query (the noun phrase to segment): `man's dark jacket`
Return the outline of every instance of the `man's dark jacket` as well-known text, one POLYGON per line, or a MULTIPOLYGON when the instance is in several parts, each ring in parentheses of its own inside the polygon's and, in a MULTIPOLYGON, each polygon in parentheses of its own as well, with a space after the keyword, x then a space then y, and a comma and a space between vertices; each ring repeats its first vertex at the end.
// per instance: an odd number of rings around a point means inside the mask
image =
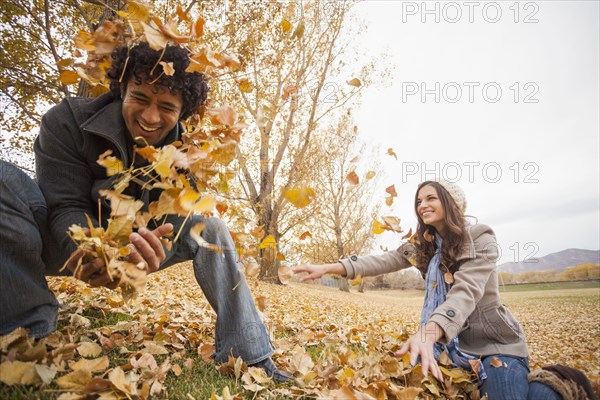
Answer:
MULTIPOLYGON (((122 116, 122 101, 107 93, 94 99, 71 97, 65 99, 46 113, 42 119, 40 132, 34 144, 37 180, 46 200, 48 209, 48 224, 62 251, 64 259, 77 248, 66 233, 72 223, 87 227, 85 214, 89 215, 96 226, 98 226, 98 199, 102 206, 102 225, 106 228, 107 219, 110 215, 110 203, 98 194, 99 190, 110 189, 116 176, 108 177, 105 168, 97 163, 98 157, 107 150, 112 150, 112 154, 121 160, 126 169, 132 162, 131 149, 126 135, 129 135, 122 116)), ((160 190, 142 190, 138 184, 131 184, 123 193, 144 201, 146 210, 150 202, 158 199, 160 190)), ((169 133, 163 145, 168 144, 180 139, 182 130, 181 124, 177 124, 175 128, 169 133)), ((181 224, 181 218, 169 218, 177 230, 181 224)), ((57 266, 48 266, 51 271, 57 266)))

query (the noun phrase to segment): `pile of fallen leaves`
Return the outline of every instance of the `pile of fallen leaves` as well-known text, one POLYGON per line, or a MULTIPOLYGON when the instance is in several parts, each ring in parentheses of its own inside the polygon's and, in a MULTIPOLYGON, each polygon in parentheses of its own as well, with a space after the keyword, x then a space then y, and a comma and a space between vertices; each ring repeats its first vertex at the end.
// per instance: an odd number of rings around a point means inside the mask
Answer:
MULTIPOLYGON (((420 366, 411 367, 406 357, 401 359, 391 356, 417 327, 423 294, 416 293, 411 297, 388 296, 381 292, 354 294, 312 285, 272 285, 250 279, 250 285, 276 348, 274 359, 279 367, 293 374, 294 378, 290 384, 276 385, 260 370, 246 367, 240 359, 231 358, 227 364, 218 366, 213 363, 215 314, 209 306, 195 280, 190 262, 150 275, 146 291, 133 301, 125 302, 119 290, 94 289, 72 278, 51 278, 50 286, 64 306, 59 315, 59 329, 48 337, 37 341, 27 338, 21 329, 1 338, 0 380, 6 385, 34 385, 41 392, 54 395, 59 399, 174 398, 166 381, 170 377, 179 377, 192 370, 194 363, 202 363, 231 377, 231 384, 214 385, 213 399, 282 398, 374 399, 475 399, 479 396, 471 373, 443 365, 444 382, 422 376, 420 366), (106 322, 102 314, 127 316, 126 320, 106 322)), ((574 316, 573 329, 552 322, 556 316, 548 302, 557 301, 551 296, 538 302, 519 302, 520 295, 506 301, 523 323, 532 352, 531 365, 547 363, 538 350, 539 342, 547 354, 560 353, 550 361, 580 368, 597 381, 600 346, 597 324, 594 317, 599 312, 597 301, 560 301, 564 318, 574 316), (576 331, 587 336, 578 349, 577 359, 569 350, 568 339, 576 331), (576 359, 589 361, 575 364, 576 359)), ((502 362, 494 366, 503 369, 502 362)))

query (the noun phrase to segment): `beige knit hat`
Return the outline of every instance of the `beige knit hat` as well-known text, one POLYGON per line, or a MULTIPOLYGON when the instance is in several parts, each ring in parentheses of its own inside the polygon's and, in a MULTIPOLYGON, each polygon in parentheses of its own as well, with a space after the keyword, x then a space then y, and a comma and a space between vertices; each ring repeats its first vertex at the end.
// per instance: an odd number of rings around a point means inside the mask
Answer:
POLYGON ((438 182, 450 195, 462 213, 465 214, 467 206, 467 202, 465 194, 461 187, 455 183, 444 180, 440 180, 436 182, 438 182))

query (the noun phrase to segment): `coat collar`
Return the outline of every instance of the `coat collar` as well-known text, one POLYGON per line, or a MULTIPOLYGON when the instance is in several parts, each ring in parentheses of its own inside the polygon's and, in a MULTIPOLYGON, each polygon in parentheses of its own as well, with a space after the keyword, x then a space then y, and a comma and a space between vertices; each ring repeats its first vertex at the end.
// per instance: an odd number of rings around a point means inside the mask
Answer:
MULTIPOLYGON (((80 129, 104 138, 115 144, 120 153, 121 159, 125 165, 129 165, 129 154, 127 150, 127 143, 125 135, 129 134, 122 116, 122 103, 121 99, 116 99, 103 107, 80 125, 80 129)), ((181 122, 179 122, 169 133, 165 139, 163 146, 180 139, 183 129, 181 122)))

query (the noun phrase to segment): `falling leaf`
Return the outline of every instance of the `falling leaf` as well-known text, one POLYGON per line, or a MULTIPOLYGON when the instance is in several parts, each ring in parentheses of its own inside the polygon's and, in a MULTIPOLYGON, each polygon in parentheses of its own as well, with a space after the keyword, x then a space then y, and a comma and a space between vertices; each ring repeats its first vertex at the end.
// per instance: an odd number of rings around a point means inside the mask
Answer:
POLYGON ((430 230, 426 230, 423 232, 423 236, 426 241, 432 243, 435 241, 435 236, 428 231, 430 230))
POLYGON ((252 278, 257 278, 260 272, 260 265, 258 264, 254 258, 250 258, 245 261, 245 273, 247 277, 252 278))
POLYGON ((182 21, 190 22, 190 20, 188 16, 178 4, 176 11, 177 15, 180 19, 182 21))
POLYGON ((68 70, 64 70, 60 73, 59 77, 59 81, 60 80, 62 84, 67 85, 75 84, 79 81, 80 77, 76 72, 68 70))
POLYGON ((358 78, 354 78, 348 81, 347 82, 348 85, 356 87, 360 87, 362 83, 361 82, 358 78))
POLYGON ((387 206, 391 207, 394 201, 393 198, 393 196, 389 196, 385 198, 385 202, 387 206))
POLYGON ((392 216, 382 216, 382 218, 387 230, 391 230, 397 232, 401 232, 402 230, 401 226, 400 225, 400 219, 396 217, 392 216))
POLYGON ((143 28, 146 40, 150 46, 153 50, 161 51, 165 47, 168 42, 168 38, 154 25, 150 25, 142 21, 141 20, 141 24, 143 28))
POLYGON ((368 171, 366 175, 366 179, 369 180, 375 177, 376 176, 376 172, 374 171, 368 171))
POLYGON ((66 59, 62 59, 55 63, 59 67, 67 67, 73 64, 73 60, 72 58, 68 58, 66 59))
POLYGON ((276 244, 276 241, 273 235, 270 234, 262 240, 263 241, 259 244, 258 249, 275 248, 276 244))
POLYGON ((123 166, 122 162, 117 158, 111 155, 113 150, 107 150, 106 152, 102 153, 99 157, 97 161, 98 164, 106 168, 106 172, 108 176, 112 176, 119 173, 123 171, 123 166))
POLYGON ((284 191, 284 195, 285 199, 291 203, 297 208, 301 208, 305 207, 311 203, 315 196, 315 192, 309 187, 305 185, 300 185, 284 191))
POLYGON ((197 38, 203 35, 204 31, 205 20, 199 17, 195 22, 192 27, 191 37, 192 36, 197 38))
POLYGON ((265 233, 263 229, 264 225, 260 225, 253 228, 250 232, 250 234, 254 237, 258 239, 262 239, 264 237, 265 233))
POLYGON ((444 279, 445 283, 450 285, 454 283, 454 278, 452 273, 450 272, 445 272, 444 275, 444 279))
POLYGON ((292 26, 290 22, 288 20, 284 19, 283 19, 281 23, 281 27, 284 33, 288 33, 292 28, 292 26))
POLYGON ((219 202, 217 202, 215 207, 217 211, 221 216, 227 211, 229 207, 227 204, 219 202))
POLYGON ((502 361, 497 357, 495 356, 493 356, 491 360, 490 365, 495 368, 501 368, 503 365, 502 361))
POLYGON ((411 238, 413 236, 412 229, 413 228, 410 228, 408 233, 401 237, 403 238, 400 239, 405 240, 411 238))
POLYGON ((304 240, 310 237, 311 238, 313 237, 311 233, 308 231, 306 231, 300 235, 299 240, 303 241, 304 240))
POLYGON ((159 64, 163 67, 163 71, 165 75, 169 76, 173 76, 175 72, 174 65, 173 67, 173 62, 168 62, 160 61, 159 64))
POLYGON ((208 249, 218 253, 223 253, 220 247, 214 244, 207 242, 200 234, 205 227, 205 223, 198 223, 191 228, 189 232, 190 237, 196 241, 200 246, 208 249))
POLYGON ((254 86, 251 82, 244 78, 239 83, 239 88, 241 92, 246 93, 250 93, 254 90, 254 86))
POLYGON ((394 157, 397 160, 398 159, 396 154, 392 148, 388 148, 387 153, 385 154, 387 154, 394 157))
POLYGON ((264 296, 257 296, 255 299, 258 309, 263 313, 266 307, 266 297, 264 296))
POLYGON ((305 29, 304 21, 300 21, 293 33, 291 39, 299 39, 303 37, 305 29))
POLYGON ((397 197, 397 193, 395 189, 395 185, 391 185, 385 189, 386 193, 390 194, 390 196, 395 197, 397 197))
POLYGON ((351 287, 352 286, 358 286, 362 284, 363 283, 363 279, 361 275, 359 274, 355 276, 355 278, 350 280, 351 287))
POLYGON ((384 231, 385 233, 385 225, 380 222, 376 219, 373 222, 372 228, 372 232, 375 234, 382 234, 384 231))
POLYGON ((278 269, 278 275, 279 279, 282 284, 287 284, 294 274, 292 270, 289 266, 280 266, 278 269))
POLYGON ((346 177, 346 181, 353 185, 358 185, 359 183, 359 178, 356 172, 355 171, 351 171, 346 177))

